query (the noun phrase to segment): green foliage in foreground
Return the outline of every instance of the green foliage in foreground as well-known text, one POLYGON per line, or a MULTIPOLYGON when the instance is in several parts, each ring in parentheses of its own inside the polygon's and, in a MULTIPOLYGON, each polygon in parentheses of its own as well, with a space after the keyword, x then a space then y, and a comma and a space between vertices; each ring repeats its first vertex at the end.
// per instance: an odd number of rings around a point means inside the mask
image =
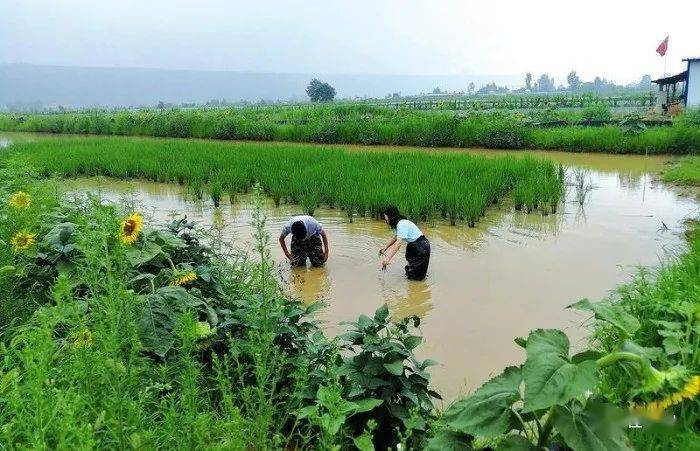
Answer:
POLYGON ((657 450, 680 450, 697 449, 700 445, 700 320, 700 229, 694 226, 689 235, 690 250, 658 270, 655 278, 650 278, 646 271, 641 271, 631 283, 621 287, 611 299, 596 303, 584 299, 569 307, 590 312, 594 315, 593 347, 570 357, 568 337, 559 330, 535 330, 527 337, 514 340, 527 351, 525 363, 520 367, 510 367, 470 395, 453 403, 442 416, 443 428, 436 432, 429 445, 431 449, 467 449, 479 440, 487 439, 497 444, 497 449, 539 449, 565 446, 577 450, 621 450, 631 448, 657 450), (628 424, 639 424, 641 428, 628 428, 627 438, 623 432, 628 424), (625 412, 631 406, 632 417, 625 412))
MULTIPOLYGON (((426 146, 506 148, 513 149, 557 149, 561 150, 622 153, 658 153, 697 154, 700 150, 700 127, 691 120, 676 119, 671 127, 650 127, 636 134, 630 134, 618 126, 587 127, 572 125, 554 128, 538 125, 541 120, 546 123, 559 120, 561 114, 548 113, 543 116, 539 112, 530 118, 520 113, 470 113, 434 112, 384 108, 364 105, 330 105, 311 108, 278 107, 211 110, 201 109, 160 111, 156 110, 38 114, 0 114, 0 130, 57 133, 209 138, 234 140, 250 140, 426 146)), ((584 111, 580 116, 585 122, 611 119, 607 107, 599 106, 584 111)), ((692 111, 686 114, 691 116, 697 113, 692 111)))
POLYGON ((0 172, 0 292, 0 443, 10 448, 69 449, 115 448, 122 449, 287 449, 296 448, 331 449, 477 449, 490 445, 498 449, 629 450, 630 440, 640 449, 692 449, 697 443, 700 378, 698 365, 700 285, 700 232, 689 234, 690 251, 661 268, 653 279, 644 271, 613 298, 597 304, 582 300, 571 306, 594 314, 594 348, 571 355, 568 337, 559 330, 536 330, 514 342, 525 349, 525 364, 508 368, 473 393, 453 403, 442 415, 434 410, 427 369, 434 362, 417 360, 413 352, 422 341, 413 331, 417 317, 393 323, 385 305, 372 316, 361 315, 338 339, 328 339, 313 319, 313 309, 281 296, 269 257, 259 194, 253 216, 259 261, 252 262, 236 252, 216 253, 201 241, 195 227, 182 218, 155 230, 146 224, 133 244, 124 243, 122 220, 132 211, 89 197, 81 201, 60 202, 51 182, 35 180, 31 171, 14 163, 0 172), (666 399, 672 401, 663 413, 676 416, 675 427, 643 421, 643 431, 625 429, 629 404, 648 405, 666 399), (32 202, 12 202, 12 193, 26 190, 32 202), (18 231, 35 234, 33 243, 13 240, 18 231))
POLYGON ((663 175, 663 181, 677 183, 683 185, 700 186, 700 157, 684 157, 679 163, 675 165, 665 173, 663 175))
POLYGON ((416 220, 441 217, 450 219, 452 223, 463 220, 472 225, 484 214, 487 207, 513 191, 517 206, 531 210, 539 208, 545 213, 554 211, 562 195, 563 180, 561 173, 552 162, 526 157, 505 157, 491 158, 458 154, 430 154, 422 152, 391 153, 367 151, 359 152, 286 144, 223 143, 211 141, 160 140, 116 137, 86 138, 64 137, 17 144, 12 147, 43 175, 83 176, 104 175, 121 178, 142 178, 190 185, 198 196, 209 190, 216 204, 222 191, 233 195, 250 189, 257 182, 276 203, 287 202, 301 204, 305 211, 311 214, 318 205, 336 206, 344 209, 352 219, 353 214, 376 216, 388 205, 394 204, 416 220))
POLYGON ((364 449, 421 446, 433 414, 434 393, 428 389, 430 362, 417 360, 412 352, 421 339, 411 333, 413 318, 391 323, 386 305, 372 317, 361 316, 348 336, 332 340, 326 337, 311 317, 314 308, 281 297, 269 258, 260 203, 254 212, 260 262, 253 264, 238 254, 218 255, 200 242, 195 229, 183 219, 161 229, 143 228, 134 244, 125 244, 120 237, 120 221, 127 212, 117 205, 102 205, 97 198, 58 205, 54 197, 3 170, 0 254, 6 264, 0 273, 2 293, 0 384, 0 444, 11 448, 54 449, 193 449, 197 448, 240 449, 295 448, 308 445, 324 450, 359 445, 364 449), (19 208, 4 201, 19 188, 28 191, 32 202, 19 208), (19 230, 35 233, 35 241, 26 247, 10 240, 19 230), (183 272, 197 275, 177 285, 183 272))
MULTIPOLYGON (((653 379, 657 381, 664 375, 669 381, 665 384, 640 386, 638 375, 628 366, 613 367, 605 376, 602 382, 602 390, 611 401, 623 404, 630 402, 650 402, 666 398, 681 388, 682 384, 672 380, 673 376, 683 379, 700 374, 700 225, 691 223, 688 235, 689 251, 664 264, 656 271, 641 270, 631 283, 620 286, 608 302, 623 309, 632 320, 626 328, 615 327, 605 322, 596 322, 594 328, 594 345, 603 352, 613 349, 622 342, 628 350, 644 355, 661 372, 655 374, 653 379)), ((636 436, 635 444, 642 449, 671 449, 670 443, 675 443, 675 449, 693 449, 690 444, 700 448, 700 398, 696 395, 695 399, 673 405, 664 413, 669 417, 676 415, 676 428, 671 428, 660 425, 651 432, 643 431, 631 435, 636 436)))

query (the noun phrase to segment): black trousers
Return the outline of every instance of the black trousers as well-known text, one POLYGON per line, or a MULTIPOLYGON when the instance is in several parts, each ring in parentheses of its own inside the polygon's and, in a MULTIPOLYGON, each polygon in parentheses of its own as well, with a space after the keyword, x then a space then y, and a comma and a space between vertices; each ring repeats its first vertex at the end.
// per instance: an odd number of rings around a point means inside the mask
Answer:
POLYGON ((319 267, 324 265, 324 252, 322 242, 319 235, 315 235, 303 240, 298 240, 292 236, 291 245, 291 253, 293 258, 292 263, 295 266, 306 266, 307 257, 311 262, 312 266, 319 267))
POLYGON ((421 280, 425 279, 427 273, 431 250, 429 241, 424 235, 414 241, 407 244, 405 256, 408 263, 405 267, 406 276, 412 280, 421 280))

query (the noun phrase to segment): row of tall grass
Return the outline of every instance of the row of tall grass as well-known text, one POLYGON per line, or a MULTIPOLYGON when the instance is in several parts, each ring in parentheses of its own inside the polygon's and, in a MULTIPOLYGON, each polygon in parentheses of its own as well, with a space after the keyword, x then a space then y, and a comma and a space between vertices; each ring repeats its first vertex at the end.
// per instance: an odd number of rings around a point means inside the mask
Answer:
MULTIPOLYGON (((505 148, 510 149, 553 149, 596 152, 697 154, 700 150, 700 127, 696 121, 675 120, 672 126, 647 128, 636 134, 615 125, 596 127, 569 126, 550 128, 535 125, 540 118, 529 118, 520 113, 464 113, 420 111, 356 105, 330 105, 312 108, 273 107, 269 108, 112 111, 40 114, 0 114, 0 130, 73 134, 126 135, 185 138, 189 137, 234 140, 279 141, 351 144, 505 148)), ((548 120, 557 115, 547 112, 548 120)))
POLYGON ((259 183, 275 202, 300 204, 306 212, 311 213, 321 204, 344 209, 351 218, 355 215, 378 216, 387 205, 394 204, 416 220, 447 218, 454 224, 461 220, 473 225, 485 212, 486 208, 512 192, 517 206, 530 210, 539 209, 546 213, 554 211, 562 195, 563 175, 551 161, 525 157, 506 156, 493 158, 460 154, 430 154, 423 152, 391 152, 357 151, 291 144, 231 143, 199 141, 121 137, 62 137, 38 139, 32 142, 18 143, 11 147, 44 175, 57 174, 68 177, 101 175, 125 179, 138 178, 189 185, 199 198, 208 193, 217 205, 224 193, 233 197, 259 183))

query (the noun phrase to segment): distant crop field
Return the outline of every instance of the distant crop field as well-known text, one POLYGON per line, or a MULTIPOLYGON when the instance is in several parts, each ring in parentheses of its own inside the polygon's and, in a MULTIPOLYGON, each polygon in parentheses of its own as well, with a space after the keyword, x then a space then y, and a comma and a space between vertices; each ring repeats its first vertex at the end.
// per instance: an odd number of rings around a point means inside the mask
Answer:
POLYGON ((695 154, 700 152, 700 127, 697 122, 698 113, 690 112, 674 120, 642 117, 638 115, 620 117, 614 115, 606 105, 600 104, 572 111, 545 109, 529 112, 477 112, 401 109, 358 104, 326 104, 315 106, 290 106, 206 109, 88 111, 68 113, 28 114, 0 114, 0 130, 65 134, 123 135, 232 140, 276 141, 433 147, 475 147, 513 149, 544 149, 620 153, 695 154))
POLYGON ((655 93, 647 93, 632 93, 612 95, 578 94, 516 94, 465 96, 454 96, 450 95, 413 97, 381 100, 369 100, 362 103, 366 105, 416 109, 421 110, 454 110, 458 111, 513 110, 545 109, 550 108, 583 108, 596 105, 603 105, 611 108, 646 109, 653 107, 656 101, 655 93))

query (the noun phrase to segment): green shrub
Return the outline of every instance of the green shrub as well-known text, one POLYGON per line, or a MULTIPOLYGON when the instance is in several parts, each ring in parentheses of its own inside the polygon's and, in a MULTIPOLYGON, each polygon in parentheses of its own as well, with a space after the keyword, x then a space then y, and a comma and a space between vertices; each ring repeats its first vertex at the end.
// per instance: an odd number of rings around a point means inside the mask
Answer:
POLYGON ((587 107, 582 110, 581 115, 583 121, 608 121, 612 119, 612 113, 609 107, 603 103, 600 103, 587 107))
POLYGON ((538 126, 538 122, 549 122, 560 119, 575 123, 577 116, 582 116, 584 124, 590 122, 598 125, 611 119, 610 109, 604 103, 595 103, 577 113, 541 108, 527 115, 521 113, 477 112, 459 113, 398 109, 364 105, 283 106, 216 110, 196 109, 188 110, 88 111, 72 113, 34 114, 18 116, 0 113, 0 130, 50 132, 54 133, 107 134, 170 137, 188 137, 266 141, 276 140, 281 141, 394 145, 505 148, 512 149, 531 148, 624 153, 697 153, 700 144, 695 117, 700 113, 690 110, 676 120, 673 127, 652 126, 637 136, 624 136, 612 133, 609 126, 595 127, 564 126, 553 128, 538 126))

